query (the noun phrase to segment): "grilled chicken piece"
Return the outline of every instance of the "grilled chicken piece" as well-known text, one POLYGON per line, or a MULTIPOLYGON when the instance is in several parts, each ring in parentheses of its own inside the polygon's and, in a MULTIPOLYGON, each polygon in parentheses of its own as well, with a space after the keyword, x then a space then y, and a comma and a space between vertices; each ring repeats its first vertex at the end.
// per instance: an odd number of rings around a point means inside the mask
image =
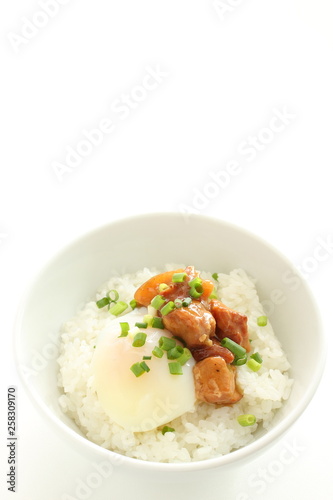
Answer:
POLYGON ((196 363, 193 369, 196 396, 199 401, 203 401, 212 404, 221 404, 225 405, 237 403, 242 397, 236 386, 236 380, 235 367, 227 364, 223 358, 219 357, 208 357, 196 363))
POLYGON ((214 337, 216 323, 214 318, 210 312, 205 308, 201 302, 197 301, 194 301, 187 307, 175 309, 163 317, 163 322, 166 328, 172 333, 182 338, 190 349, 193 345, 195 347, 205 345, 210 347, 213 343, 210 337, 214 337))
POLYGON ((222 346, 219 339, 215 337, 211 338, 212 342, 212 346, 202 345, 191 347, 191 352, 196 362, 198 362, 206 358, 211 357, 221 357, 228 363, 232 363, 234 359, 234 355, 230 350, 222 346))
POLYGON ((216 331, 216 336, 220 339, 227 337, 242 346, 248 353, 251 349, 248 335, 247 322, 247 317, 228 307, 218 300, 213 299, 210 303, 210 310, 216 321, 217 326, 216 331))

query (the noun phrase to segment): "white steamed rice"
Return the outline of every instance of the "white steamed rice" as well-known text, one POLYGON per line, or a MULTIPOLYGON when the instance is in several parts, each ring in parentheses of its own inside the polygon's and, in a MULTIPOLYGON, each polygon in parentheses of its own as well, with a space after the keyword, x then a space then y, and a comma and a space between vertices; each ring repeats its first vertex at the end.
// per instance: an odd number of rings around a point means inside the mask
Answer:
MULTIPOLYGON (((255 439, 253 435, 259 424, 268 429, 276 411, 290 395, 292 381, 288 375, 289 364, 269 322, 265 327, 257 327, 257 317, 265 314, 257 293, 254 282, 242 269, 236 269, 228 275, 220 273, 217 289, 217 294, 223 303, 248 317, 249 336, 252 341, 251 345, 254 351, 259 351, 263 359, 262 368, 257 372, 253 372, 245 365, 237 368, 237 383, 245 396, 237 403, 231 406, 218 406, 198 402, 194 412, 188 412, 169 423, 176 431, 163 434, 158 430, 135 433, 124 429, 117 424, 112 422, 99 403, 94 387, 94 377, 91 365, 97 335, 115 318, 106 311, 97 308, 96 301, 105 296, 108 290, 115 289, 120 293, 120 300, 129 303, 138 287, 152 276, 161 272, 178 268, 183 266, 168 265, 162 270, 144 268, 136 273, 112 278, 100 288, 95 296, 70 320, 63 325, 61 336, 61 352, 58 362, 60 367, 58 383, 63 393, 58 400, 62 410, 73 419, 88 439, 101 446, 127 456, 143 460, 162 462, 185 462, 202 460, 226 454, 235 449, 245 446, 255 439), (242 427, 237 420, 237 415, 250 413, 256 416, 258 423, 250 427, 242 427)), ((201 272, 203 278, 212 279, 211 273, 201 272)))

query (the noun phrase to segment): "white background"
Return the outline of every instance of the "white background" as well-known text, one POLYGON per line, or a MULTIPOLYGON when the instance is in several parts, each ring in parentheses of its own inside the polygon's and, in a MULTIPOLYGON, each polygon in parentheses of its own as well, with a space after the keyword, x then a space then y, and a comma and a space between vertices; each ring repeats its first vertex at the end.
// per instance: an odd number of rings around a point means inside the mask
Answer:
POLYGON ((1 29, 1 158, 0 191, 1 396, 0 497, 21 500, 57 500, 87 498, 94 500, 173 498, 245 500, 333 499, 332 480, 331 382, 333 374, 330 355, 321 385, 310 406, 282 441, 255 461, 228 473, 216 470, 209 476, 183 477, 184 484, 129 478, 119 467, 96 488, 80 490, 77 485, 88 482, 96 456, 81 456, 48 427, 28 398, 16 373, 12 348, 13 324, 22 292, 33 276, 60 248, 89 229, 127 215, 156 211, 191 211, 217 216, 262 236, 281 251, 306 274, 321 311, 330 349, 333 250, 317 253, 319 241, 332 241, 332 94, 332 3, 328 0, 279 0, 228 0, 220 3, 219 13, 212 0, 134 0, 112 1, 64 0, 52 14, 40 14, 43 0, 2 0, 0 9, 1 29), (16 494, 7 492, 6 403, 7 385, 16 385, 18 402, 18 477, 16 494), (57 177, 53 162, 65 163, 68 147, 76 148, 85 137, 83 131, 95 129, 104 118, 114 121, 114 130, 77 161, 76 167, 57 177), (137 88, 144 81, 148 67, 164 73, 154 90, 143 91, 137 88), (222 185, 212 184, 211 172, 223 176, 229 161, 237 161, 237 168, 222 185), (132 93, 132 107, 126 117, 110 107, 132 93), (278 131, 267 131, 277 110, 290 116, 278 131), (258 148, 245 155, 245 143, 259 136, 258 148))

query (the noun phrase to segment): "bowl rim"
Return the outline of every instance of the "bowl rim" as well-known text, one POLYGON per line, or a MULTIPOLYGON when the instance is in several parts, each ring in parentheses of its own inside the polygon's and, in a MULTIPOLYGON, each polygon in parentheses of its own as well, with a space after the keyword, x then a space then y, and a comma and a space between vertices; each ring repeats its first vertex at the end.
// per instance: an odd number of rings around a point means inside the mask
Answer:
POLYGON ((41 266, 36 274, 26 285, 21 297, 14 322, 13 347, 15 365, 21 381, 32 403, 37 403, 44 418, 51 422, 56 431, 60 432, 63 439, 67 436, 82 448, 120 465, 128 465, 137 469, 159 472, 181 472, 205 470, 234 464, 236 462, 242 462, 247 458, 264 450, 284 435, 303 413, 311 401, 318 387, 324 371, 326 356, 326 341, 321 316, 318 305, 311 289, 306 280, 285 255, 267 241, 249 230, 220 218, 199 214, 183 214, 179 212, 156 212, 152 213, 144 213, 113 220, 93 228, 74 238, 58 250, 41 266), (26 375, 20 359, 20 335, 27 299, 43 275, 53 264, 70 250, 79 245, 85 240, 92 238, 97 234, 124 223, 130 223, 140 219, 156 219, 161 217, 182 218, 189 218, 216 223, 238 232, 264 246, 274 253, 291 268, 300 279, 304 288, 310 299, 316 314, 316 318, 318 326, 318 341, 320 345, 320 358, 313 373, 312 383, 305 391, 298 405, 286 416, 265 434, 259 437, 249 444, 224 455, 198 461, 170 463, 149 461, 129 457, 105 448, 91 441, 70 428, 53 413, 51 409, 43 400, 35 389, 29 383, 29 379, 26 375))

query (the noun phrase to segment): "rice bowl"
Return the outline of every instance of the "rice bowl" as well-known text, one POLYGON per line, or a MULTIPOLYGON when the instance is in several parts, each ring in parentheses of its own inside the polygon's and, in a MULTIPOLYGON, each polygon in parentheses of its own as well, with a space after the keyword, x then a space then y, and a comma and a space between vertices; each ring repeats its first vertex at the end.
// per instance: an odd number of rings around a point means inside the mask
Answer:
MULTIPOLYGON (((309 287, 300 274, 288 260, 265 241, 243 229, 218 219, 195 215, 184 218, 182 214, 158 213, 138 216, 113 222, 86 234, 63 249, 43 268, 30 286, 21 302, 15 328, 15 354, 18 371, 29 396, 55 432, 80 453, 93 460, 103 457, 133 473, 137 471, 156 474, 202 471, 218 467, 228 468, 254 458, 278 440, 296 422, 311 400, 318 386, 324 366, 325 346, 319 312, 309 287), (230 453, 221 449, 206 450, 201 446, 203 457, 194 457, 189 462, 187 455, 177 459, 178 445, 173 459, 157 455, 158 462, 147 458, 139 459, 104 447, 108 436, 108 428, 96 429, 97 445, 92 438, 87 437, 83 410, 79 426, 74 420, 75 406, 67 407, 63 397, 65 393, 59 386, 59 358, 61 343, 59 331, 64 332, 64 321, 77 317, 90 302, 96 311, 96 299, 108 288, 107 279, 135 274, 149 265, 150 271, 163 269, 167 262, 180 262, 191 263, 198 269, 229 274, 236 269, 244 269, 250 281, 255 277, 255 287, 269 317, 269 325, 260 331, 261 335, 272 327, 290 365, 290 369, 286 372, 293 381, 289 397, 281 402, 266 430, 260 422, 255 430, 243 427, 239 430, 248 443, 230 453), (200 236, 193 245, 193 234, 200 236), (204 459, 211 453, 215 458, 204 459), (68 408, 74 414, 64 413, 68 408)), ((168 432, 163 436, 160 431, 159 439, 175 447, 173 434, 168 432)), ((238 308, 233 296, 229 296, 230 305, 238 308)), ((86 355, 89 366, 91 355, 88 347, 86 355)), ((84 384, 77 393, 86 391, 84 384)), ((209 434, 210 428, 199 432, 209 434)), ((250 286, 252 297, 256 294, 250 286)), ((262 370, 268 360, 264 359, 262 370)), ((258 311, 263 312, 257 303, 258 311)), ((124 446, 118 443, 119 450, 124 446)), ((144 280, 144 275, 137 284, 144 280)))

